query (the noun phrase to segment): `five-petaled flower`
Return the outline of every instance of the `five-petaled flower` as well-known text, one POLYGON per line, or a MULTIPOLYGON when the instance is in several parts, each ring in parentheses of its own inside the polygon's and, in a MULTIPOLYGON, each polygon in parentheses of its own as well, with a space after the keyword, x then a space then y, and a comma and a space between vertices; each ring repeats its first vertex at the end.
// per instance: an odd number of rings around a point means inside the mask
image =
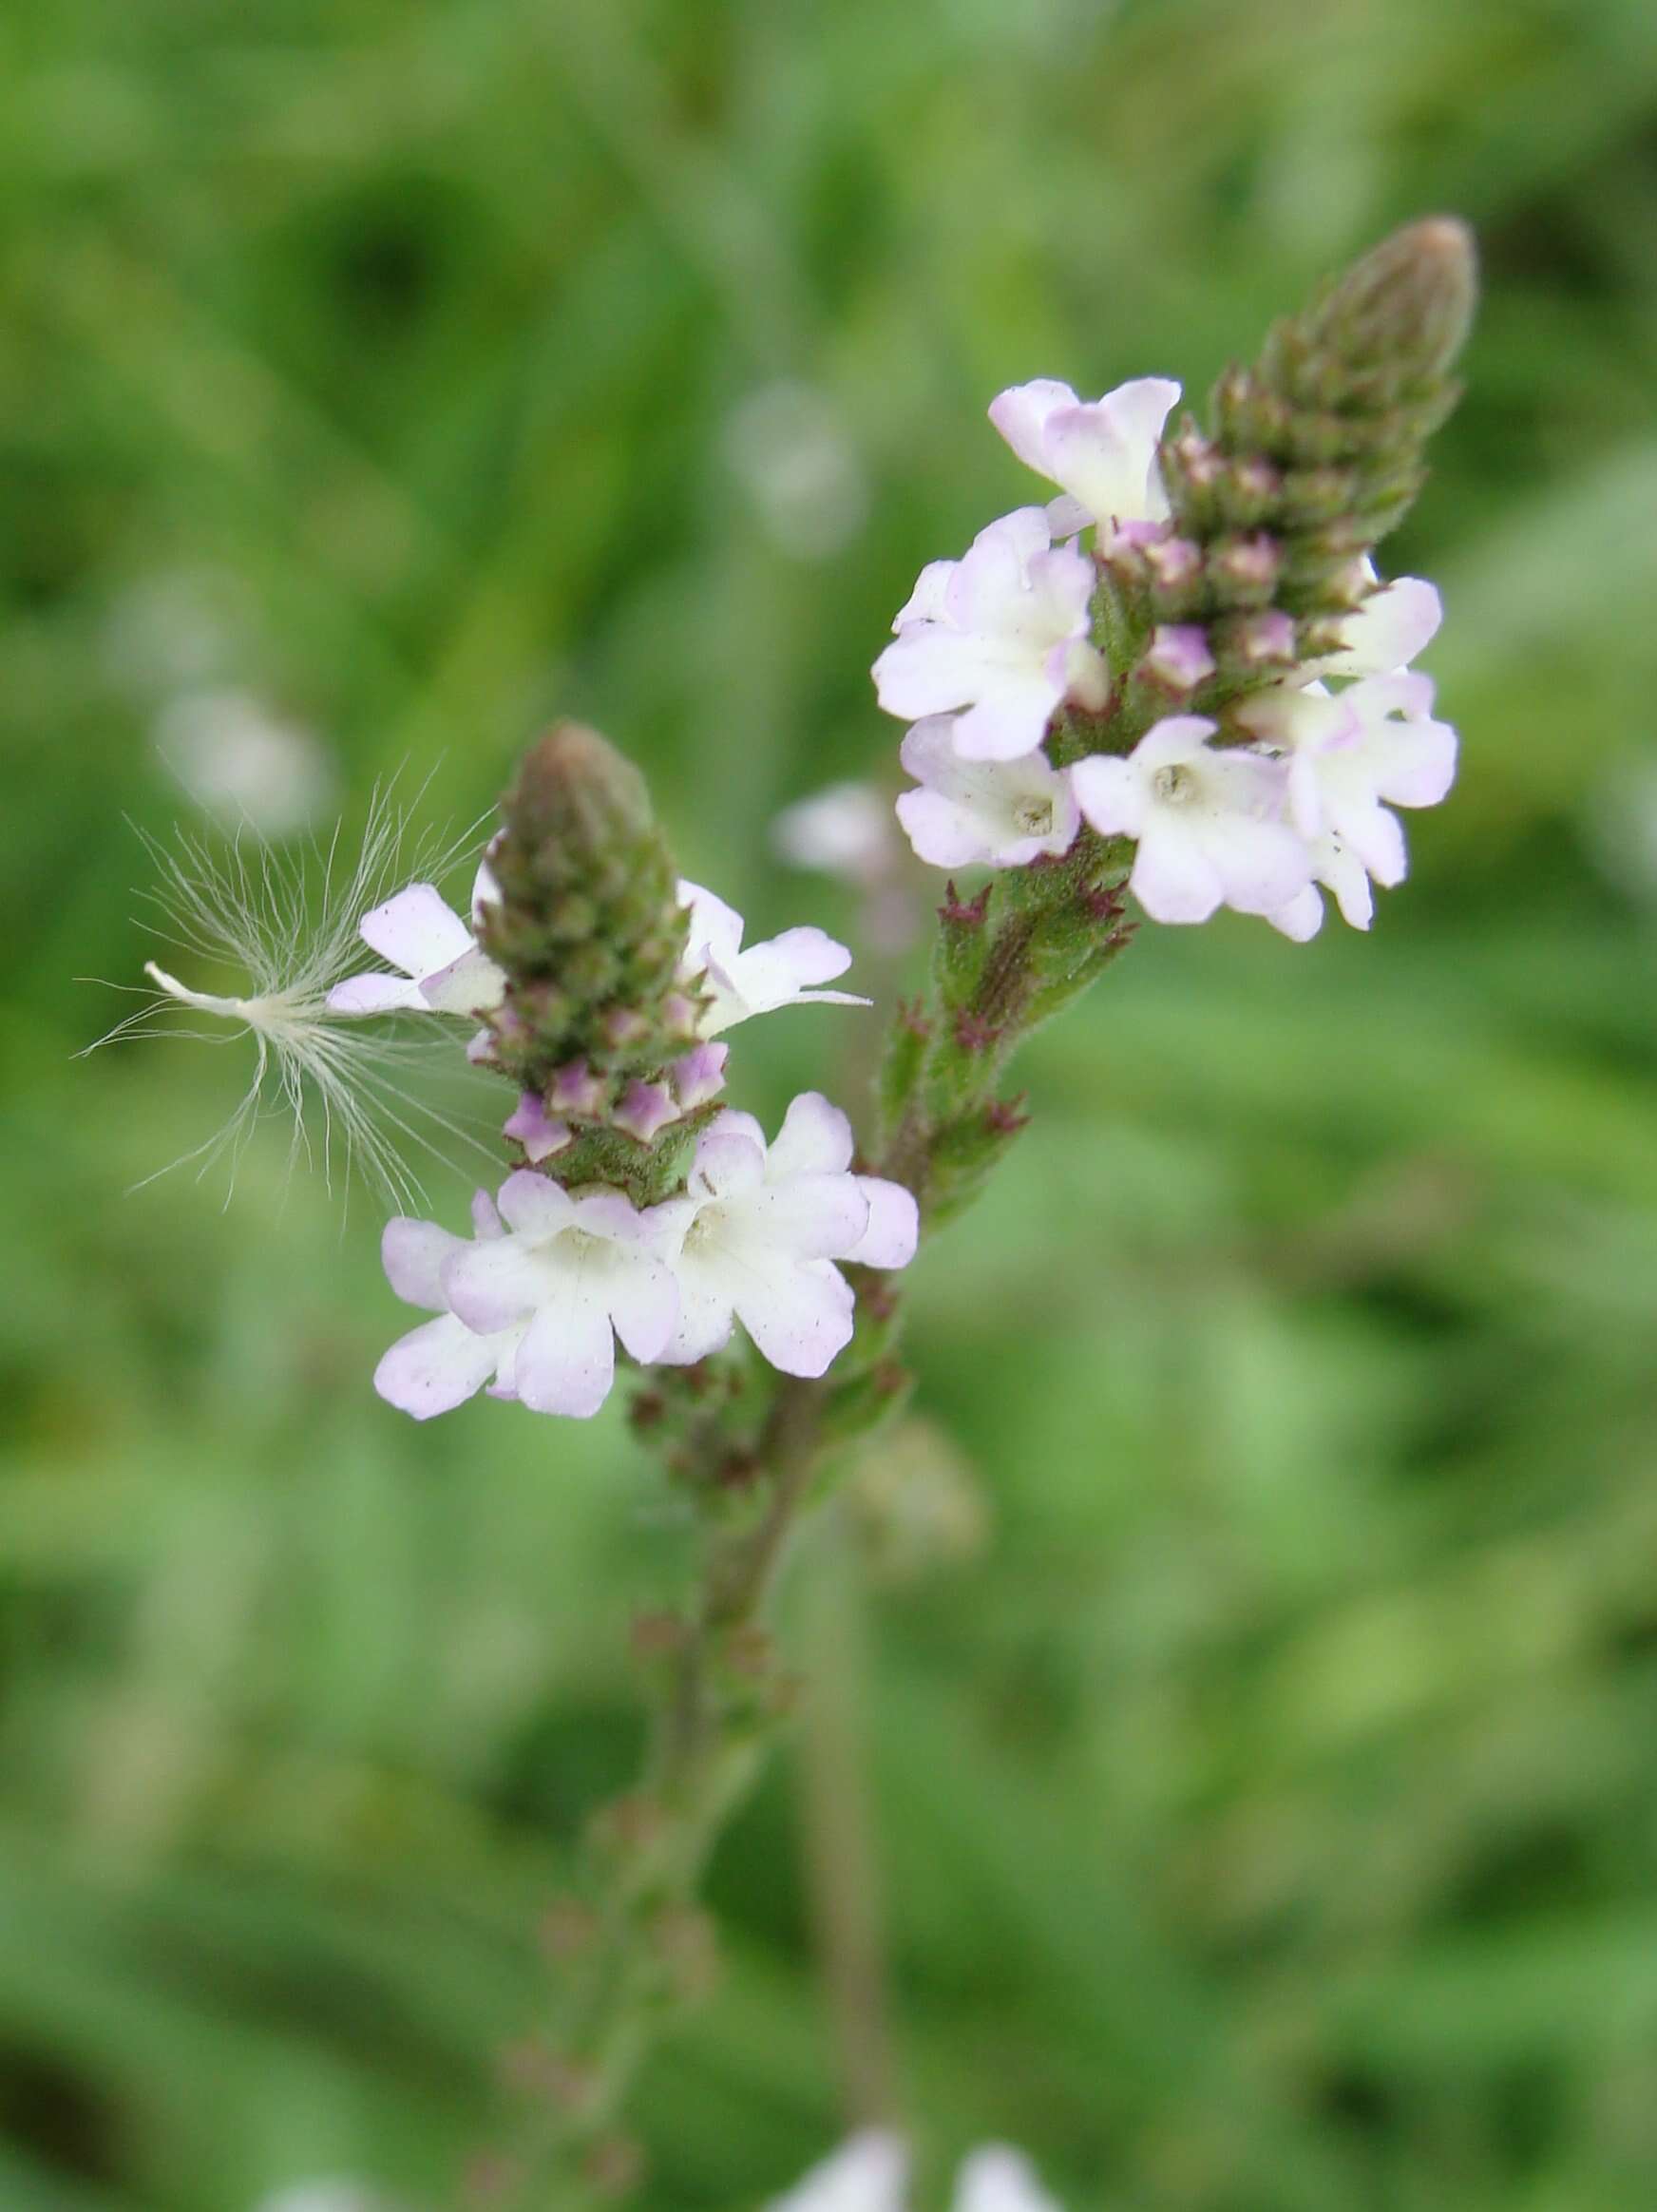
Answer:
POLYGON ((697 1024, 700 1037, 708 1039, 754 1016, 795 1003, 821 1002, 867 1006, 869 1000, 843 992, 813 988, 844 973, 851 963, 851 952, 815 926, 798 926, 743 949, 744 918, 710 891, 686 880, 679 885, 680 904, 689 908, 689 938, 682 972, 687 982, 696 982, 711 1001, 697 1024))
MULTIPOLYGON (((505 978, 477 944, 472 927, 450 908, 431 884, 415 882, 363 916, 357 928, 364 942, 400 973, 367 971, 344 980, 330 991, 327 1002, 333 1012, 350 1015, 371 1015, 402 1010, 472 1015, 489 1010, 502 1003, 505 978)), ((486 861, 478 869, 472 895, 473 913, 493 894, 493 881, 486 861)))
MULTIPOLYGON (((1405 665, 1436 634, 1440 613, 1438 593, 1423 581, 1406 577, 1373 594, 1345 626, 1345 646, 1313 666, 1326 676, 1351 678, 1333 692, 1323 679, 1277 684, 1244 700, 1234 712, 1238 722, 1286 762, 1288 815, 1299 833, 1314 846, 1330 837, 1377 882, 1389 887, 1403 880, 1408 860, 1403 832, 1392 807, 1427 808, 1444 799, 1455 778, 1457 744, 1453 727, 1433 717, 1434 687, 1430 677, 1405 665)), ((1346 918, 1365 902, 1340 898, 1346 918)))
POLYGON ((964 759, 1010 759, 1038 749, 1054 711, 1073 693, 1090 707, 1102 707, 1109 689, 1103 663, 1089 640, 1089 606, 1095 580, 1092 563, 1073 545, 1055 545, 1042 509, 1026 506, 986 526, 962 560, 934 562, 923 571, 910 599, 894 620, 895 641, 880 655, 872 670, 882 708, 906 720, 957 713, 952 741, 964 759))
POLYGON ((1311 862, 1305 844, 1284 817, 1286 769, 1247 750, 1213 750, 1209 742, 1217 725, 1204 716, 1181 715, 1156 722, 1127 758, 1098 753, 1076 763, 1070 773, 1081 812, 1100 834, 1138 840, 1129 885, 1149 916, 1166 923, 1200 923, 1225 904, 1248 914, 1272 915, 1290 906, 1310 881, 1311 862))
POLYGON ((952 742, 950 718, 934 715, 913 726, 900 748, 902 764, 919 787, 902 793, 895 804, 898 816, 919 858, 948 869, 976 865, 1013 867, 1024 866, 1041 854, 1060 855, 1070 848, 1079 824, 1079 813, 1068 781, 1038 751, 1007 762, 962 759, 952 742))
POLYGON ((1105 539, 1121 524, 1162 522, 1170 511, 1158 467, 1158 446, 1168 415, 1180 396, 1180 386, 1168 378, 1147 377, 1127 382, 1092 403, 1082 402, 1068 384, 1044 378, 1005 390, 990 404, 989 419, 1022 462, 1061 487, 1061 494, 1045 512, 1055 539, 1068 536, 1095 522, 1105 539))
POLYGON ((474 1393, 493 1371, 502 1395, 513 1395, 532 1410, 586 1419, 598 1412, 613 1387, 616 1337, 638 1361, 659 1359, 675 1328, 678 1302, 664 1253, 676 1226, 657 1209, 639 1211, 620 1191, 602 1189, 573 1195, 543 1173, 524 1169, 508 1176, 498 1196, 498 1223, 486 1216, 473 1242, 448 1238, 429 1223, 392 1223, 385 1257, 393 1287, 413 1303, 431 1304, 434 1294, 479 1348, 464 1347, 442 1324, 428 1324, 392 1348, 375 1379, 382 1395, 417 1415, 443 1411, 474 1393))
POLYGON ((852 1334, 854 1297, 835 1260, 890 1268, 905 1266, 916 1250, 917 1209, 912 1193, 896 1183, 851 1173, 852 1134, 847 1117, 819 1094, 797 1096, 769 1148, 754 1117, 733 1110, 719 1115, 698 1142, 686 1195, 657 1210, 675 1218, 680 1240, 673 1265, 679 1291, 679 1319, 663 1357, 671 1363, 692 1363, 723 1346, 738 1320, 765 1359, 783 1372, 808 1378, 822 1375, 852 1334))

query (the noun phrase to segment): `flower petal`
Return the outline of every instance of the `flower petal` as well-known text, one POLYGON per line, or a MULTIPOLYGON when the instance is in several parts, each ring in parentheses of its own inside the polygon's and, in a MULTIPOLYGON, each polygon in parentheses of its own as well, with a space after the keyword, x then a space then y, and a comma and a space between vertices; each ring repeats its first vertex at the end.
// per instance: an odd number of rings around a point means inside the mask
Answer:
POLYGON ((1129 887, 1151 918, 1167 924, 1190 924, 1208 920, 1224 901, 1225 887, 1199 838, 1187 829, 1153 819, 1137 848, 1129 887))
POLYGON ((1441 624, 1442 609, 1438 590, 1423 579, 1403 576, 1373 593, 1343 625, 1344 647, 1321 664, 1333 673, 1364 676, 1403 669, 1426 647, 1441 624))
POLYGON ((766 1170, 766 1181, 772 1183, 802 1173, 834 1173, 848 1170, 853 1154, 853 1136, 848 1117, 822 1095, 810 1091, 796 1096, 788 1109, 781 1128, 768 1151, 766 1170))
POLYGON ((402 976, 366 972, 342 981, 328 992, 326 1003, 329 1010, 341 1015, 367 1016, 407 1009, 427 1012, 429 1008, 417 982, 402 976))
POLYGON ((1126 758, 1097 753, 1076 763, 1070 772, 1073 792, 1082 814, 1101 835, 1139 836, 1144 825, 1145 808, 1139 782, 1126 758))
POLYGON ((988 418, 1020 461, 1039 474, 1050 475, 1045 454, 1045 431, 1050 417, 1059 410, 1076 408, 1081 404, 1075 390, 1067 384, 1052 379, 1037 379, 1000 391, 988 407, 988 418))
POLYGON ((384 1269, 394 1293, 406 1303, 436 1312, 446 1311, 448 1303, 440 1283, 440 1267, 452 1251, 465 1249, 462 1240, 434 1223, 398 1216, 388 1223, 382 1234, 381 1252, 384 1269))
POLYGON ((795 1173, 752 1196, 744 1208, 745 1231, 762 1241, 767 1252, 793 1261, 815 1261, 848 1257, 867 1232, 870 1206, 856 1178, 845 1173, 795 1173))
POLYGON ((782 1372, 806 1379, 821 1376, 852 1337, 856 1303, 848 1285, 828 1260, 819 1260, 801 1267, 780 1258, 757 1265, 735 1305, 736 1314, 764 1358, 782 1372))
POLYGON ((516 1236, 457 1245, 440 1266, 440 1282, 445 1303, 470 1328, 485 1335, 513 1326, 538 1309, 558 1283, 558 1275, 534 1249, 516 1236))
POLYGON ((498 1195, 499 1213, 510 1230, 524 1237, 543 1238, 555 1235, 572 1222, 575 1203, 562 1187, 547 1176, 524 1168, 508 1175, 498 1195))
POLYGON ((477 945, 468 944, 467 949, 448 964, 425 977, 419 986, 420 999, 434 1012, 476 1016, 500 1005, 505 998, 505 979, 504 972, 477 945))
POLYGON ((867 1228, 856 1247, 844 1256, 852 1262, 882 1268, 898 1268, 908 1265, 917 1250, 919 1229, 918 1209, 914 1194, 902 1185, 885 1178, 863 1176, 856 1178, 869 1207, 867 1228))
POLYGON ((358 925, 360 937, 381 957, 413 977, 423 977, 448 965, 472 947, 473 940, 467 925, 447 904, 432 885, 421 883, 409 887, 365 915, 358 925))
POLYGON ((390 1403, 422 1421, 451 1409, 476 1394, 494 1373, 502 1349, 499 1340, 475 1334, 454 1316, 446 1313, 405 1335, 385 1353, 374 1371, 373 1387, 390 1403))
POLYGON ((658 1360, 674 1336, 679 1318, 679 1290, 671 1270, 657 1260, 633 1259, 611 1271, 607 1295, 608 1309, 617 1335, 632 1357, 643 1364, 658 1360))
POLYGON ((614 1339, 610 1317, 600 1300, 584 1290, 572 1289, 538 1308, 518 1349, 513 1379, 519 1399, 533 1411, 581 1419, 592 1418, 603 1404, 614 1382, 614 1339))

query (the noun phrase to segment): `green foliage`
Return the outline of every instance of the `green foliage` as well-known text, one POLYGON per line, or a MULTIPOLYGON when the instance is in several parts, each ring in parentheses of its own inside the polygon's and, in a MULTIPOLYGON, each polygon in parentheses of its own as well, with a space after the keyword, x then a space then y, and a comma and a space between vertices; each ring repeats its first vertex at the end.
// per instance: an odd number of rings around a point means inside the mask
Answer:
MULTIPOLYGON (((629 1614, 676 1597, 685 1513, 620 1417, 556 1426, 486 1402, 418 1430, 369 1397, 371 1361, 408 1318, 379 1278, 373 1202, 340 1209, 260 1132, 227 1212, 216 1184, 125 1188, 207 1134, 246 1079, 238 1050, 154 1044, 68 1059, 128 1003, 70 979, 137 980, 135 821, 162 832, 185 807, 150 743, 156 715, 187 687, 237 685, 324 734, 349 805, 407 760, 435 818, 481 813, 551 715, 584 715, 643 763, 674 850, 766 932, 807 919, 857 935, 850 897, 775 868, 764 834, 778 805, 838 775, 896 772, 865 673, 918 568, 1036 490, 981 418, 1005 382, 1177 372, 1197 395, 1325 270, 1410 216, 1453 206, 1479 230, 1487 296, 1431 486, 1387 559, 1442 582, 1449 622, 1429 657, 1467 761, 1372 935, 1290 947, 1248 921, 1153 932, 1019 1064, 1034 1123, 905 1296, 924 1407, 971 1467, 984 1548, 869 1600, 825 1643, 864 1696, 906 2100, 937 2166, 991 2133, 1027 2142, 1071 2212, 1624 2212, 1653 2195, 1657 1200, 1651 626, 1657 485, 1657 20, 1640 0, 984 6, 732 7, 15 0, 0 27, 3 866, 8 929, 0 1182, 12 1273, 0 1329, 0 2199, 23 2212, 237 2212, 276 2181, 344 2168, 429 2198, 491 2124, 490 2053, 546 2010, 535 1926, 567 1878, 587 1816, 637 1765, 629 1614), (814 476, 756 467, 754 425, 782 414, 822 426, 814 476)), ((723 1984, 644 2082, 651 2212, 743 2212, 801 2169, 841 2126, 801 1841, 818 1724, 805 1726, 714 1863, 723 1984)), ((875 1047, 874 1015, 797 1012, 738 1033, 743 1099, 767 1112, 809 1083, 849 1098, 875 1047)), ((432 1211, 462 1228, 466 1186, 433 1168, 432 1211)), ((866 953, 862 988, 915 989, 866 953)))

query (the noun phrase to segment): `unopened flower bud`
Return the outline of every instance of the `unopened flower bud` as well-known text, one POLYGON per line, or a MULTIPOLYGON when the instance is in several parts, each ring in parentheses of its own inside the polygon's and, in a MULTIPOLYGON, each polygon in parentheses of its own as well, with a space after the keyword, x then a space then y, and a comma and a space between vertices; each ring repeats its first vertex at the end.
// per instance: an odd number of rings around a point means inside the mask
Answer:
POLYGON ((1160 625, 1155 631, 1140 670, 1172 694, 1184 696, 1214 672, 1215 662, 1202 625, 1160 625))

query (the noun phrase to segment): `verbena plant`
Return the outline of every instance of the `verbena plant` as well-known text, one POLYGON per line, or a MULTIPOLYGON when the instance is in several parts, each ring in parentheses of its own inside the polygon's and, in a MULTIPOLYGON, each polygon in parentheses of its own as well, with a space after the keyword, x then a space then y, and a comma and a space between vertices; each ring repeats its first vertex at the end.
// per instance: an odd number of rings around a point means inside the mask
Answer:
MULTIPOLYGON (((978 1192, 1033 1117, 1006 1073, 1023 1039, 1083 994, 1132 942, 1135 917, 1191 925, 1228 906, 1304 941, 1323 925, 1326 894, 1354 927, 1406 870, 1398 808, 1436 804, 1452 785, 1457 744, 1414 660, 1439 622, 1431 584, 1381 579, 1370 556, 1419 490, 1424 444, 1450 409, 1476 287, 1467 232, 1442 217, 1397 233, 1271 333, 1257 361, 1220 378, 1206 425, 1172 420, 1179 386, 1148 376, 1090 402, 1046 380, 1005 391, 989 409, 996 429, 1057 495, 990 523, 962 558, 927 566, 873 668, 880 704, 907 724, 899 817, 920 859, 948 871, 926 989, 892 1009, 874 1126, 861 1154, 848 1116, 818 1092, 797 1096, 773 1137, 731 1101, 730 1031, 783 1005, 834 1000, 851 955, 813 926, 745 947, 741 917, 676 872, 639 772, 593 731, 562 724, 529 747, 482 855, 465 917, 427 880, 393 890, 396 846, 385 817, 308 934, 301 887, 270 855, 186 853, 169 868, 168 901, 184 951, 239 964, 239 991, 205 991, 151 963, 155 1001, 246 1027, 257 1057, 242 1108, 217 1143, 235 1148, 274 1092, 302 1132, 308 1106, 401 1197, 401 1141, 424 1134, 396 1058, 423 1048, 408 1030, 459 1020, 454 1049, 510 1088, 505 1180, 474 1198, 469 1236, 402 1212, 385 1229, 384 1266, 395 1293, 429 1315, 386 1352, 373 1380, 389 1404, 424 1420, 484 1391, 536 1414, 586 1419, 608 1400, 621 1352, 637 1373, 631 1418, 694 1511, 697 1557, 684 1606, 637 1627, 657 1718, 646 1772, 594 1825, 587 1887, 555 1916, 558 1985, 546 2028, 526 2050, 508 2145, 476 2178, 499 2204, 562 2206, 630 2184, 638 2162, 623 2127, 629 2085, 655 2036, 705 1982, 711 1935, 695 1899, 709 1852, 789 1710, 791 1684, 762 1624, 790 1537, 851 1445, 907 1399, 896 1274, 978 1192), (362 942, 387 964, 358 973, 362 942)), ((846 2205, 895 2202, 903 2161, 881 2143, 817 2184, 846 2205)), ((980 2212, 1039 2202, 1026 2169, 1005 2157, 974 2165, 962 2190, 980 2212)))

